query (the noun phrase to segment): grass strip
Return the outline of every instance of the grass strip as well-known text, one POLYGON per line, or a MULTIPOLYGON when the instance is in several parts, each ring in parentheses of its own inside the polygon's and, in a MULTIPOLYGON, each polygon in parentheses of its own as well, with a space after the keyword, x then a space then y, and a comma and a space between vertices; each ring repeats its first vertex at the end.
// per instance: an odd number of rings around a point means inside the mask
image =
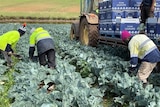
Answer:
POLYGON ((5 82, 3 85, 4 90, 1 92, 0 93, 0 97, 1 95, 0 100, 0 107, 9 107, 10 106, 10 102, 11 100, 12 99, 8 98, 8 92, 10 88, 11 88, 14 83, 14 79, 12 74, 13 74, 14 69, 10 69, 4 73, 4 76, 8 77, 8 80, 6 81, 5 82))

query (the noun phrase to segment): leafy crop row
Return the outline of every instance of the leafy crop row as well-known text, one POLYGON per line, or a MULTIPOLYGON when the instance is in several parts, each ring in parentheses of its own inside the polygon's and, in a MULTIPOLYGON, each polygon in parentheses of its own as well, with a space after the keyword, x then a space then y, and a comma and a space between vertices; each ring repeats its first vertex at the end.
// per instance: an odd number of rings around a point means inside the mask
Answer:
MULTIPOLYGON (((56 58, 57 68, 54 70, 49 69, 46 67, 40 66, 39 63, 28 60, 29 36, 29 32, 26 33, 21 39, 18 44, 17 50, 18 54, 19 52, 24 58, 15 65, 13 74, 14 78, 14 83, 13 87, 9 91, 9 96, 12 100, 11 107, 24 107, 28 106, 33 107, 47 107, 45 106, 54 107, 101 107, 103 106, 102 102, 106 92, 107 93, 114 94, 114 97, 112 106, 123 106, 127 105, 131 107, 137 107, 141 106, 148 107, 160 107, 160 99, 159 92, 160 94, 159 81, 159 75, 154 73, 150 76, 149 81, 151 84, 144 89, 141 82, 139 81, 137 77, 133 75, 131 76, 128 75, 127 68, 129 64, 129 55, 127 50, 119 47, 112 47, 104 45, 100 45, 96 48, 91 47, 83 46, 77 41, 69 41, 70 25, 68 24, 53 24, 33 24, 28 25, 27 30, 29 30, 33 27, 37 27, 41 26, 45 28, 49 31, 53 38, 55 43, 56 51, 56 58), (48 90, 49 84, 51 83, 55 86, 53 90, 48 90)), ((6 26, 10 26, 10 29, 14 29, 18 27, 19 24, 16 25, 12 24, 6 24, 1 28, 5 28, 6 26)), ((2 74, 8 69, 2 64, 3 69, 1 73, 2 74)), ((1 29, 2 32, 5 29, 1 29)))

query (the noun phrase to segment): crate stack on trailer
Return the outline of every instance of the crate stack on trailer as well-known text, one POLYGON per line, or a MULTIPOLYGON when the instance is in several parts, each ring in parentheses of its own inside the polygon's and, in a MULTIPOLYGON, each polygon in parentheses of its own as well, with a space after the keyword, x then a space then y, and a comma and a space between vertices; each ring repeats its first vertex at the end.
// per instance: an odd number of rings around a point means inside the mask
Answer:
MULTIPOLYGON (((99 32, 101 36, 110 37, 120 38, 121 31, 126 30, 127 30, 133 35, 139 33, 139 29, 138 28, 140 24, 140 11, 139 7, 142 0, 105 0, 99 3, 99 32)), ((156 0, 155 17, 148 20, 146 26, 146 31, 149 37, 150 36, 152 39, 154 34, 154 39, 156 36, 156 40, 160 35, 160 0, 156 0)))

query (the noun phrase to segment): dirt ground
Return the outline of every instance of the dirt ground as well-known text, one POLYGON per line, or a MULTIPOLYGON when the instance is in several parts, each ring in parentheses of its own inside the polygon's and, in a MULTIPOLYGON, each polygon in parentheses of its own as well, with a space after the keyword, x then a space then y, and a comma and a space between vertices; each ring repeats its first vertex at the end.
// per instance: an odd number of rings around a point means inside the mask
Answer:
MULTIPOLYGON (((43 17, 34 17, 30 16, 26 17, 22 16, 18 17, 19 16, 8 16, 0 15, 0 23, 12 23, 16 22, 15 23, 19 22, 22 23, 20 22, 33 23, 70 23, 76 20, 75 18, 71 18, 67 19, 63 18, 47 18, 47 16, 43 17)), ((2 7, 0 11, 7 12, 14 12, 12 13, 16 12, 18 13, 20 12, 25 13, 26 11, 26 15, 28 13, 39 13, 43 12, 49 14, 54 14, 54 7, 57 7, 57 5, 51 4, 45 4, 45 5, 41 3, 37 3, 39 4, 34 5, 36 4, 30 4, 27 5, 25 4, 18 5, 14 6, 15 5, 6 6, 2 7), (29 5, 29 9, 28 6, 28 5, 29 5), (44 7, 42 8, 39 7, 44 7)), ((55 12, 60 12, 58 13, 64 12, 69 13, 67 14, 74 13, 79 13, 80 9, 80 7, 74 6, 70 7, 68 7, 58 8, 58 11, 55 10, 55 12)))
POLYGON ((42 18, 28 17, 0 17, 0 23, 22 23, 26 22, 27 23, 71 23, 75 21, 75 20, 79 20, 74 18, 68 19, 55 18, 49 19, 51 18, 42 18))
MULTIPOLYGON (((44 4, 46 5, 42 4, 37 4, 39 5, 31 4, 30 4, 28 9, 28 6, 25 4, 21 5, 16 7, 15 6, 7 7, 3 8, 3 11, 18 12, 39 12, 48 10, 52 10, 54 6, 54 4, 44 4), (39 7, 43 7, 44 8, 39 8, 39 7)), ((73 6, 71 7, 60 8, 59 7, 58 12, 64 12, 64 11, 68 13, 74 12, 78 12, 81 10, 79 8, 81 7, 73 6)))

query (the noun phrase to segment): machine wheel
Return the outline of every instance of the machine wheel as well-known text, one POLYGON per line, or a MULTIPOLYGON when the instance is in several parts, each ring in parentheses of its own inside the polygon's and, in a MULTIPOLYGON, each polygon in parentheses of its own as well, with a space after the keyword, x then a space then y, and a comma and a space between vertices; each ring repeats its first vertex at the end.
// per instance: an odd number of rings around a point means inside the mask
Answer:
POLYGON ((72 40, 76 39, 77 40, 79 36, 79 22, 77 21, 78 22, 73 22, 71 26, 70 35, 70 39, 72 40))
POLYGON ((99 36, 98 31, 97 25, 91 25, 88 23, 86 18, 84 18, 81 20, 80 29, 80 40, 83 45, 91 46, 95 46, 93 47, 97 46, 98 42, 98 34, 99 36))

